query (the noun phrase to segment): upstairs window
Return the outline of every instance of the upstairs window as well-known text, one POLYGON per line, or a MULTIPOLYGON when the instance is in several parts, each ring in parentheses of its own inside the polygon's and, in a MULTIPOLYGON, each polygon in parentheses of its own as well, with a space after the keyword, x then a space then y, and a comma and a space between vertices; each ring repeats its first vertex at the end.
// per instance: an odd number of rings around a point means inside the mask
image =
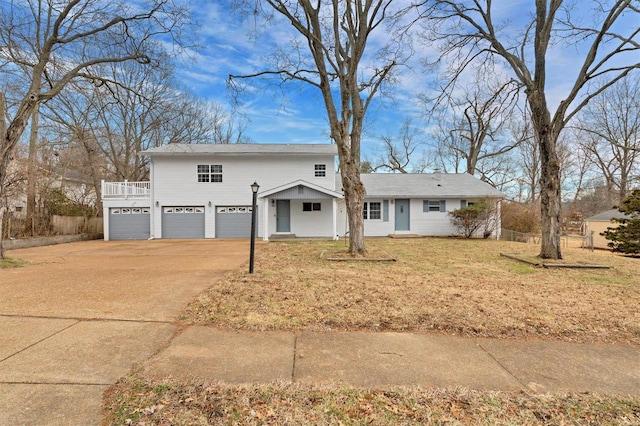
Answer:
POLYGON ((207 183, 214 182, 222 182, 222 165, 197 165, 197 172, 198 182, 203 182, 207 183))
POLYGON ((314 169, 314 176, 317 177, 326 177, 326 164, 315 164, 314 169))

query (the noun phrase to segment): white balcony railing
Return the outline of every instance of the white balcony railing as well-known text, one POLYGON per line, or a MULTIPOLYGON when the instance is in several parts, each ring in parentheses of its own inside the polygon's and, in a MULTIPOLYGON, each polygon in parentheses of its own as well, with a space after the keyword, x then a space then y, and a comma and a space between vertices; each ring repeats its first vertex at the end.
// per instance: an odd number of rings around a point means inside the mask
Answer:
POLYGON ((150 182, 131 182, 127 181, 121 182, 108 182, 102 181, 102 199, 113 198, 149 198, 151 194, 150 187, 150 182))

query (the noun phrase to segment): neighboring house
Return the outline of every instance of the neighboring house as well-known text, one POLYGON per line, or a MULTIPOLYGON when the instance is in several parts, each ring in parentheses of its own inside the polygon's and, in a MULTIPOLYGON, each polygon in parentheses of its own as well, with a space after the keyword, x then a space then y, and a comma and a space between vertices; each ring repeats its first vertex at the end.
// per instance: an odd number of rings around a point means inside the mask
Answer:
POLYGON ((614 228, 620 225, 611 221, 612 218, 630 218, 628 216, 614 208, 587 218, 585 222, 586 226, 586 235, 592 235, 593 241, 593 248, 605 249, 609 249, 608 244, 610 241, 600 234, 605 231, 609 227, 614 228))
MULTIPOLYGON (((105 240, 164 238, 246 238, 250 236, 252 205, 251 183, 256 182, 260 185, 257 206, 257 236, 267 240, 273 236, 286 236, 336 238, 344 236, 348 229, 340 177, 336 173, 337 146, 328 144, 302 145, 270 144, 171 144, 141 152, 150 159, 150 182, 102 182, 105 240)), ((452 235, 456 234, 446 213, 474 201, 486 198, 499 202, 504 194, 468 174, 363 174, 362 179, 367 191, 364 215, 366 236, 380 236, 398 233, 425 235, 452 235)))
MULTIPOLYGON (((62 167, 46 168, 38 165, 37 171, 36 196, 38 200, 42 200, 44 194, 47 190, 58 189, 69 199, 79 204, 95 207, 97 198, 90 178, 78 172, 62 167)), ((5 193, 8 210, 8 214, 16 218, 25 218, 27 210, 27 169, 26 160, 10 162, 7 193, 5 193)))

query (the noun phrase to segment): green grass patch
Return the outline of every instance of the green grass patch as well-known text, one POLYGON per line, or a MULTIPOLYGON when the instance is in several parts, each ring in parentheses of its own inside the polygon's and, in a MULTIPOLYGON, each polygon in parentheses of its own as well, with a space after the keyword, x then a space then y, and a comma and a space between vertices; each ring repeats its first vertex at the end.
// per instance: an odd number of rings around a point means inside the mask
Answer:
POLYGON ((22 267, 30 263, 26 260, 18 258, 13 258, 5 257, 4 259, 0 259, 0 269, 11 268, 15 268, 22 267))

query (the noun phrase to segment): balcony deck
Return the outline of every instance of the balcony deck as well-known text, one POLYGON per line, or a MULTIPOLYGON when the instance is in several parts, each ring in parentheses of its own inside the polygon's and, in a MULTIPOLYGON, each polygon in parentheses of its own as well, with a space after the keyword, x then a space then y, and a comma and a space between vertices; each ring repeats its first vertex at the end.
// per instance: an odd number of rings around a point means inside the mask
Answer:
POLYGON ((151 196, 150 182, 130 182, 125 180, 124 182, 108 182, 102 181, 102 199, 118 199, 140 198, 145 199, 151 196))

